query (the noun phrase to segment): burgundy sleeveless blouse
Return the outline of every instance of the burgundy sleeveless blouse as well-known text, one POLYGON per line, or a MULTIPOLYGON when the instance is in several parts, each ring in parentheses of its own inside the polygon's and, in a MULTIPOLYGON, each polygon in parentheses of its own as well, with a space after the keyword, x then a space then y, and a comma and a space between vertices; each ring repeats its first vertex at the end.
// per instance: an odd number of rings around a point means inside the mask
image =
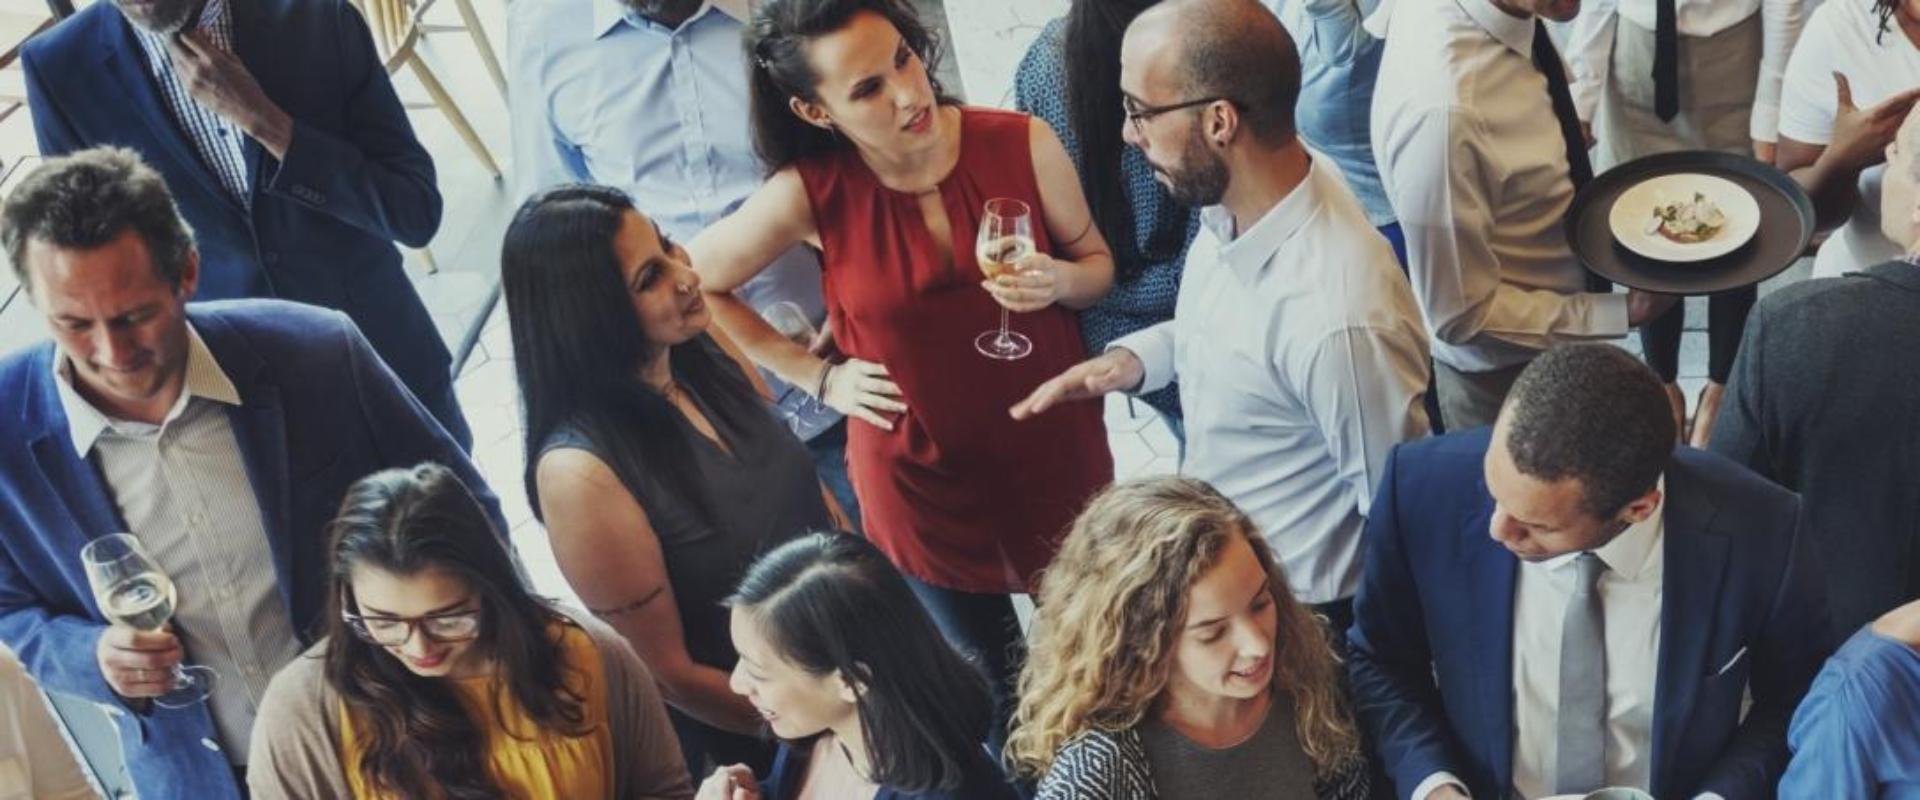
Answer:
POLYGON ((868 537, 904 572, 935 586, 980 593, 1025 592, 1091 494, 1112 480, 1113 468, 1099 401, 1067 403, 1027 422, 1012 421, 1007 410, 1046 380, 1084 359, 1085 353, 1074 312, 1059 306, 1011 317, 1011 327, 1034 341, 1033 354, 1012 363, 990 359, 974 351, 974 336, 998 325, 999 307, 982 287, 974 250, 976 232, 988 198, 1022 199, 1032 209, 1036 247, 1052 253, 1031 156, 1029 115, 971 107, 963 109, 959 162, 938 188, 952 234, 951 263, 941 256, 913 196, 886 188, 851 147, 798 162, 823 248, 824 290, 837 345, 846 355, 886 365, 909 407, 889 432, 850 417, 846 458, 868 537))

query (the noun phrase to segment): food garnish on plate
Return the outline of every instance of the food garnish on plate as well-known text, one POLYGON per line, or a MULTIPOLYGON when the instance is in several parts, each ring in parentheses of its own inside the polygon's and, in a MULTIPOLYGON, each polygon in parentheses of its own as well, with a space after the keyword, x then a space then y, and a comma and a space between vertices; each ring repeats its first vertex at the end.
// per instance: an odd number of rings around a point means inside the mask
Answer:
POLYGON ((1685 244, 1693 244, 1706 241, 1714 237, 1726 225, 1726 217, 1719 207, 1702 193, 1695 192, 1691 200, 1665 201, 1656 204, 1646 227, 1646 232, 1650 234, 1656 233, 1673 242, 1685 244))

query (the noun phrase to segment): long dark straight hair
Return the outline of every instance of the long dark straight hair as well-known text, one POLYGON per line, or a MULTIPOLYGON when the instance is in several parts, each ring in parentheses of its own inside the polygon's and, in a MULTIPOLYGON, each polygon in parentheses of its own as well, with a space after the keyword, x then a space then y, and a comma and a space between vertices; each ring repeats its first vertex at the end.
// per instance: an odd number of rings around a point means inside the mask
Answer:
POLYGON ((806 55, 810 40, 842 30, 857 13, 870 10, 885 17, 924 64, 939 105, 958 103, 946 95, 933 71, 942 57, 941 43, 905 0, 766 0, 757 5, 746 32, 745 45, 750 73, 750 119, 754 148, 769 175, 807 157, 846 146, 844 140, 795 116, 789 105, 790 97, 819 104, 818 77, 806 55))
MULTIPOLYGON (((530 198, 520 207, 506 232, 502 256, 502 284, 509 314, 515 366, 524 412, 526 491, 536 516, 542 516, 535 471, 542 448, 556 431, 570 427, 588 438, 619 476, 649 475, 711 519, 712 503, 693 463, 693 445, 681 424, 681 412, 638 376, 641 366, 660 356, 662 345, 646 339, 613 243, 627 213, 637 211, 628 195, 612 187, 577 184, 552 188, 530 198)), ((769 413, 740 367, 704 334, 667 350, 675 379, 715 414, 738 428, 752 415, 769 413)))
MULTIPOLYGON (((1136 242, 1137 229, 1132 205, 1127 196, 1124 171, 1117 168, 1128 145, 1123 141, 1122 126, 1126 124, 1120 87, 1120 50, 1125 30, 1137 16, 1160 0, 1074 0, 1064 20, 1063 43, 1068 119, 1080 147, 1079 177, 1096 225, 1116 250, 1117 280, 1128 283, 1149 264, 1178 257, 1186 244, 1187 213, 1162 213, 1143 250, 1136 242)), ((1170 195, 1156 180, 1152 190, 1162 205, 1174 205, 1170 195)))
POLYGON ((500 729, 504 716, 499 693, 494 694, 491 724, 471 718, 448 680, 416 676, 383 647, 361 640, 342 619, 342 612, 359 613, 349 577, 357 566, 405 577, 435 569, 458 578, 480 602, 480 632, 470 652, 492 663, 514 703, 538 728, 578 736, 589 732, 583 698, 567 686, 560 643, 548 632, 553 622, 567 620, 523 586, 501 538, 474 497, 449 469, 429 462, 410 469, 391 469, 363 478, 350 487, 336 517, 329 525, 331 597, 324 627, 328 639, 323 672, 365 738, 359 754, 365 784, 394 796, 477 800, 502 796, 490 777, 486 744, 490 734, 523 737, 522 732, 500 729))
POLYGON ((962 785, 969 753, 985 758, 982 747, 991 723, 991 702, 984 676, 950 648, 899 573, 873 545, 858 535, 818 532, 788 542, 753 563, 726 605, 749 613, 784 658, 817 676, 839 672, 858 692, 857 711, 870 755, 873 781, 902 792, 955 791, 962 785))

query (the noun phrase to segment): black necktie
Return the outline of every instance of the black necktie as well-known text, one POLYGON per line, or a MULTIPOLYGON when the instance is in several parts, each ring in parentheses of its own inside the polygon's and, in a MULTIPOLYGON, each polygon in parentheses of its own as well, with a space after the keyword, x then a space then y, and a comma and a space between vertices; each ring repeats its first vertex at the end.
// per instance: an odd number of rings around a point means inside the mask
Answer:
MULTIPOLYGON (((1577 193, 1594 177, 1584 137, 1567 82, 1564 65, 1543 23, 1536 19, 1532 56, 1534 65, 1545 76, 1552 107, 1560 127, 1569 167, 1569 176, 1577 193)), ((1589 271, 1586 283, 1589 291, 1605 293, 1613 291, 1611 282, 1589 271)))
POLYGON ((1655 0, 1656 12, 1655 44, 1652 75, 1654 82, 1656 115, 1663 121, 1669 122, 1676 116, 1678 109, 1677 42, 1676 0, 1655 0))

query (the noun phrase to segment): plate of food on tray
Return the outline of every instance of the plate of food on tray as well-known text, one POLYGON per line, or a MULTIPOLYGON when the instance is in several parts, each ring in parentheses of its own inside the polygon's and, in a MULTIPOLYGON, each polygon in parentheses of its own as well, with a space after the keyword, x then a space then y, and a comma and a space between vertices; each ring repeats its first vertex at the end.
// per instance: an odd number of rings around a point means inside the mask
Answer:
POLYGON ((1673 173, 1648 178, 1624 190, 1612 204, 1608 223, 1618 243, 1645 258, 1681 263, 1704 261, 1730 253, 1753 238, 1760 225, 1760 208, 1753 195, 1735 182, 1718 176, 1696 173, 1673 173))

